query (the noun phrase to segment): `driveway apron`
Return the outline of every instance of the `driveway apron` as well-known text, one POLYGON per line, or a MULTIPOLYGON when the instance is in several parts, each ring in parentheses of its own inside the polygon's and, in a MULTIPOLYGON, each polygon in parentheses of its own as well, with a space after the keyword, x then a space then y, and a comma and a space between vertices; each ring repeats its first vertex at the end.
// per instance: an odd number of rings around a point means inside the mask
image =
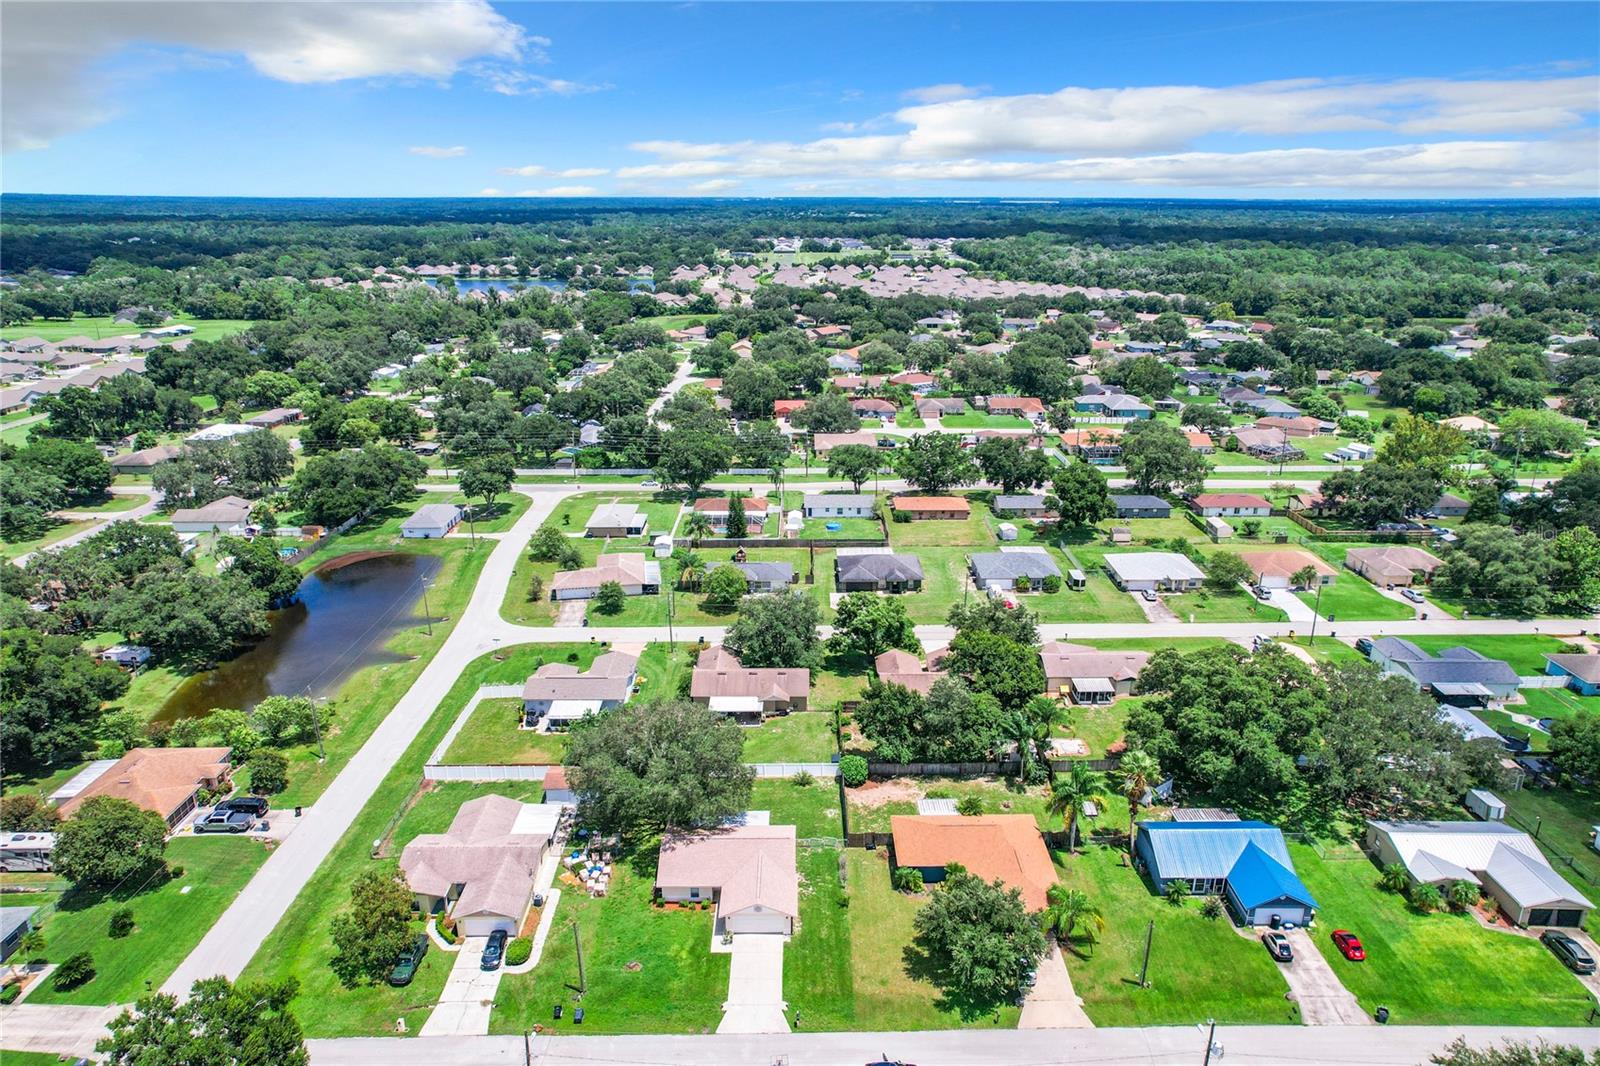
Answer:
POLYGON ((718 1028, 717 1033, 786 1033, 790 1031, 782 989, 784 938, 774 934, 740 934, 733 936, 728 997, 724 1005, 725 1014, 718 1028))
POLYGON ((487 937, 469 937, 463 940, 438 1004, 421 1029, 420 1036, 479 1036, 488 1034, 491 1010, 503 970, 483 971, 480 966, 481 955, 487 943, 487 937))

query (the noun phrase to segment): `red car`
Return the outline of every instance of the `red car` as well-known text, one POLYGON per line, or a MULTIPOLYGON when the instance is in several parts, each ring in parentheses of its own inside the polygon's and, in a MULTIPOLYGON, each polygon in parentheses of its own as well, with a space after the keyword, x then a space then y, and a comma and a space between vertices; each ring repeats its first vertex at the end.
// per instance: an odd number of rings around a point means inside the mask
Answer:
POLYGON ((1365 950, 1358 937, 1354 934, 1346 930, 1337 930, 1332 933, 1331 938, 1335 946, 1348 961, 1364 961, 1366 957, 1365 950))

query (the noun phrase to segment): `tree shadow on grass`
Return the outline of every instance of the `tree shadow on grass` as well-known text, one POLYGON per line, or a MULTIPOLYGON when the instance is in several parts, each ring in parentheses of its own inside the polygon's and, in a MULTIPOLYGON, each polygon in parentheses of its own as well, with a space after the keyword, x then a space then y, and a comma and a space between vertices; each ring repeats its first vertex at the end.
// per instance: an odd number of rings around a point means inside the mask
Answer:
POLYGON ((172 879, 169 868, 164 862, 159 865, 152 864, 136 872, 114 886, 75 886, 67 889, 57 900, 56 909, 64 913, 76 913, 89 910, 103 903, 127 903, 158 889, 172 879))
POLYGON ((997 1022, 1000 1010, 1009 1002, 1006 998, 976 995, 959 988, 947 965, 936 960, 916 939, 902 950, 902 958, 907 975, 917 981, 927 983, 939 991, 932 1004, 938 1011, 955 1014, 964 1022, 973 1022, 986 1017, 997 1022))

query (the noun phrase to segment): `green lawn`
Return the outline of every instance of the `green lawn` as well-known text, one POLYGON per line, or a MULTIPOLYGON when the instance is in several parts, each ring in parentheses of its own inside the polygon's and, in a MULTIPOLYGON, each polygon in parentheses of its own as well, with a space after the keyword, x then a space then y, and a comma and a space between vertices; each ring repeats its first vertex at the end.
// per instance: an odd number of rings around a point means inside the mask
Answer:
MULTIPOLYGON (((372 841, 385 837, 396 814, 404 809, 418 786, 423 763, 479 685, 520 682, 552 651, 548 646, 530 645, 503 649, 471 661, 328 857, 295 899, 282 921, 273 929, 244 972, 247 979, 297 977, 301 987, 293 1008, 309 1036, 391 1036, 396 1018, 405 1016, 410 1034, 416 1034, 437 1000, 452 960, 446 952, 430 951, 416 982, 402 990, 385 985, 345 989, 327 968, 334 951, 328 936, 329 921, 349 903, 349 884, 356 875, 370 867, 392 869, 395 859, 374 860, 371 856, 372 841)), ((401 840, 410 827, 398 827, 394 839, 401 840)))
POLYGON ((502 978, 490 1025, 491 1033, 522 1034, 536 1022, 551 1026, 551 1004, 566 1003, 565 1018, 554 1026, 557 1032, 573 1032, 572 1008, 581 1003, 586 1013, 580 1033, 712 1033, 720 1020, 727 991, 729 955, 711 952, 713 912, 652 906, 657 847, 646 842, 616 864, 606 897, 592 898, 566 874, 556 881, 562 892, 550 937, 539 965, 526 975, 508 974, 502 978), (582 945, 587 994, 581 997, 573 927, 582 945))
MULTIPOLYGON (((699 592, 676 588, 676 563, 661 559, 663 587, 658 595, 627 597, 621 611, 610 615, 602 614, 591 601, 586 613, 592 626, 666 626, 669 615, 677 625, 729 625, 736 610, 714 610, 706 606, 704 595, 699 592)), ((829 579, 833 571, 832 551, 774 547, 744 548, 748 562, 789 562, 798 580, 789 589, 817 599, 824 622, 832 617, 828 599, 829 579), (808 586, 804 580, 814 560, 820 579, 808 586)), ((707 566, 732 560, 734 550, 714 540, 706 540, 694 551, 707 566)), ((612 552, 638 550, 630 542, 613 542, 607 549, 612 552)))
POLYGON ((1544 674, 1546 667, 1545 653, 1559 653, 1565 645, 1564 641, 1554 637, 1532 634, 1514 634, 1510 635, 1477 635, 1415 636, 1407 638, 1424 651, 1435 654, 1449 647, 1463 646, 1489 657, 1505 661, 1521 676, 1544 674))
POLYGON ((1033 424, 1028 420, 1017 416, 995 415, 974 411, 969 411, 960 414, 941 417, 940 422, 941 426, 947 429, 1031 429, 1033 424))
POLYGON ((636 690, 634 700, 639 701, 661 700, 677 698, 679 692, 686 690, 687 680, 693 669, 695 653, 691 644, 671 645, 663 642, 647 644, 640 657, 636 690))
POLYGON ((91 503, 70 505, 62 510, 73 512, 105 514, 117 513, 135 509, 149 502, 150 496, 143 494, 106 494, 101 500, 91 503))
POLYGON ((772 825, 795 825, 799 839, 839 839, 843 833, 839 806, 837 785, 835 779, 819 777, 809 784, 797 784, 791 779, 758 779, 754 782, 750 804, 752 810, 770 810, 772 825))
POLYGON ((895 419, 895 426, 902 428, 925 428, 925 421, 916 414, 915 407, 907 409, 903 409, 898 412, 895 419))
POLYGON ((1307 636, 1297 636, 1292 642, 1286 641, 1304 649, 1320 662, 1332 662, 1337 663, 1365 661, 1365 657, 1358 652, 1350 645, 1338 639, 1319 635, 1316 644, 1310 644, 1307 636))
POLYGON ((1091 1019, 1099 1026, 1191 1025, 1209 1019, 1228 1024, 1292 1024, 1299 1019, 1285 999, 1286 986, 1276 968, 1256 940, 1237 935, 1226 918, 1213 920, 1202 917, 1198 900, 1175 908, 1153 893, 1142 878, 1125 863, 1124 849, 1091 842, 1073 856, 1057 853, 1058 873, 1065 885, 1085 891, 1102 912, 1106 925, 1092 944, 1081 934, 1074 937, 1073 949, 1064 953, 1074 987, 1091 1019), (1149 924, 1154 923, 1147 988, 1137 985, 1149 924))
POLYGON ((1242 590, 1231 590, 1220 593, 1204 588, 1196 591, 1162 596, 1163 601, 1181 620, 1199 623, 1259 622, 1272 622, 1285 621, 1288 617, 1282 610, 1259 600, 1242 590))
POLYGON ((966 520, 951 520, 931 519, 902 522, 888 521, 890 544, 897 549, 934 546, 958 546, 987 547, 999 543, 989 527, 981 507, 974 507, 966 520))
POLYGON ((833 732, 833 714, 819 710, 792 713, 788 715, 769 719, 760 726, 745 728, 744 759, 748 762, 827 762, 838 752, 833 732))
POLYGON ((1323 617, 1333 621, 1360 621, 1410 620, 1416 616, 1416 612, 1410 604, 1385 597, 1376 587, 1352 573, 1344 573, 1331 584, 1322 587, 1319 605, 1316 593, 1303 591, 1294 594, 1308 606, 1315 606, 1323 617))
POLYGON ((543 733, 519 727, 522 717, 522 700, 513 698, 494 698, 481 701, 445 754, 444 763, 471 765, 517 765, 560 764, 567 748, 564 733, 543 733))
POLYGON ((679 513, 681 501, 677 496, 660 493, 635 493, 591 492, 567 497, 558 505, 544 524, 561 529, 565 533, 582 533, 588 520, 600 505, 618 502, 635 505, 648 516, 648 532, 651 537, 672 531, 679 513))
POLYGON ((1297 871, 1320 905, 1313 940, 1346 986, 1370 1015, 1380 1005, 1389 1007, 1392 1022, 1423 1025, 1585 1025, 1595 1000, 1537 940, 1483 928, 1469 914, 1416 914, 1400 895, 1382 892, 1377 886, 1378 868, 1352 847, 1330 852, 1326 860, 1306 845, 1290 846, 1297 871), (1356 932, 1367 951, 1367 961, 1353 964, 1342 958, 1328 939, 1332 930, 1342 928, 1356 932), (1490 989, 1516 989, 1513 995, 1483 994, 1490 989))
POLYGON ((1519 690, 1526 702, 1522 705, 1508 705, 1508 709, 1540 718, 1562 719, 1584 714, 1600 714, 1600 696, 1584 697, 1569 689, 1537 689, 1529 688, 1519 690))
POLYGON ((85 520, 71 521, 58 520, 38 537, 21 541, 12 541, 0 539, 0 558, 13 559, 49 546, 95 525, 95 520, 85 520))
POLYGON ((1141 701, 1143 697, 1128 697, 1100 706, 1074 706, 1066 708, 1070 725, 1056 728, 1056 735, 1081 738, 1089 745, 1090 758, 1103 758, 1109 745, 1123 738, 1128 716, 1141 701))
POLYGON ((532 497, 522 493, 512 492, 498 498, 492 509, 485 509, 481 500, 473 501, 459 493, 448 495, 435 492, 424 492, 418 494, 418 504, 447 502, 466 508, 473 518, 471 523, 464 517, 456 532, 464 535, 505 532, 511 528, 532 503, 532 497))
MULTIPOLYGON (((1593 827, 1600 824, 1600 793, 1592 789, 1542 788, 1527 787, 1517 790, 1497 791, 1507 805, 1510 823, 1533 835, 1558 871, 1591 898, 1600 890, 1600 855, 1591 844, 1590 835, 1593 827)), ((1592 932, 1600 928, 1600 915, 1592 915, 1588 925, 1592 932)))
POLYGON ((75 989, 60 993, 47 982, 30 995, 30 1003, 127 1004, 146 991, 146 981, 158 987, 178 966, 267 858, 267 850, 259 841, 215 836, 202 838, 176 838, 167 844, 167 862, 184 867, 184 875, 138 891, 122 891, 109 894, 67 892, 42 927, 47 942, 46 957, 57 963, 82 950, 92 953, 97 976, 75 989), (137 929, 125 939, 113 940, 107 935, 110 913, 124 906, 132 908, 137 929))
MULTIPOLYGON (((27 323, 0 328, 0 339, 9 340, 36 337, 52 342, 81 335, 97 339, 119 336, 136 336, 148 328, 128 323, 114 323, 111 316, 77 316, 69 320, 35 319, 27 323)), ((162 325, 188 324, 195 327, 195 332, 186 336, 198 340, 216 340, 250 328, 254 323, 248 320, 220 319, 204 320, 185 314, 178 314, 162 325)))

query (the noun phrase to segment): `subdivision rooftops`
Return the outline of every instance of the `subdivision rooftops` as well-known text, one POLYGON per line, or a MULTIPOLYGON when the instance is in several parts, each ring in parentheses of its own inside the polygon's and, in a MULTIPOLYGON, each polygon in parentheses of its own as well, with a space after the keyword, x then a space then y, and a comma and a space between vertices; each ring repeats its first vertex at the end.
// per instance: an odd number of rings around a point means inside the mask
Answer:
MULTIPOLYGON (((694 511, 709 514, 724 514, 728 513, 732 497, 712 497, 697 499, 694 504, 694 511)), ((770 502, 764 497, 743 497, 742 502, 746 514, 767 514, 770 502)))
POLYGON ((1200 493, 1191 498, 1195 507, 1205 509, 1216 508, 1255 509, 1270 509, 1270 503, 1262 497, 1253 494, 1231 493, 1200 493))
POLYGON ((711 699, 721 697, 739 697, 786 702, 809 697, 810 673, 808 669, 744 668, 736 656, 718 644, 702 652, 692 673, 690 695, 697 699, 711 699))
POLYGON ((62 817, 71 817, 86 800, 101 796, 123 799, 166 817, 176 810, 203 785, 216 782, 227 776, 230 766, 228 760, 231 749, 227 747, 178 747, 174 748, 136 748, 131 750, 82 790, 61 805, 62 817))
POLYGON ((1046 642, 1040 649, 1042 664, 1047 678, 1064 677, 1106 678, 1112 681, 1128 681, 1138 676, 1150 658, 1150 653, 1141 651, 1104 650, 1088 646, 1062 642, 1046 642))
POLYGON ((1241 552, 1239 557, 1248 564, 1252 574, 1288 578, 1306 567, 1310 567, 1320 576, 1336 575, 1337 570, 1309 552, 1293 549, 1241 552))
POLYGON ((172 513, 171 519, 174 524, 187 524, 194 523, 213 524, 220 527, 226 527, 248 520, 253 503, 240 497, 230 495, 211 502, 199 508, 179 508, 172 513))
POLYGON ((1545 658, 1567 674, 1587 683, 1600 683, 1600 654, 1546 654, 1545 658))
POLYGON ((581 671, 572 663, 556 662, 543 664, 526 682, 523 691, 523 699, 528 701, 585 700, 625 700, 630 693, 638 662, 637 656, 622 652, 612 651, 598 656, 587 671, 581 671))
POLYGON ((837 579, 842 583, 865 582, 902 582, 923 580, 924 574, 920 559, 916 556, 886 552, 847 554, 842 549, 836 556, 837 579))
POLYGON ((796 826, 771 824, 738 826, 669 836, 662 841, 655 882, 656 887, 709 887, 718 891, 718 915, 725 915, 748 908, 761 907, 792 918, 798 918, 799 897, 796 861, 796 826))

